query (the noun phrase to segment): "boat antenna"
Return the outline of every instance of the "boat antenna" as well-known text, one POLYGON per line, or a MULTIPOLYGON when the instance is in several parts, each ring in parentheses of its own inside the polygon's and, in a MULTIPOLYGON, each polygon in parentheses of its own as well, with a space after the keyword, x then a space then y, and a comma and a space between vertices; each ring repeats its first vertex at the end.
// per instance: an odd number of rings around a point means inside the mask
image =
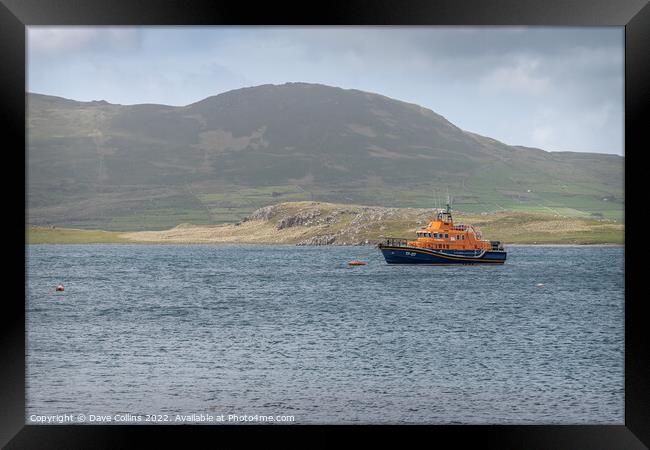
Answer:
POLYGON ((447 185, 447 202, 445 214, 446 214, 448 220, 451 220, 451 207, 452 199, 449 193, 449 189, 447 185))
POLYGON ((451 197, 449 195, 449 186, 447 186, 447 212, 449 212, 449 204, 451 201, 451 197))

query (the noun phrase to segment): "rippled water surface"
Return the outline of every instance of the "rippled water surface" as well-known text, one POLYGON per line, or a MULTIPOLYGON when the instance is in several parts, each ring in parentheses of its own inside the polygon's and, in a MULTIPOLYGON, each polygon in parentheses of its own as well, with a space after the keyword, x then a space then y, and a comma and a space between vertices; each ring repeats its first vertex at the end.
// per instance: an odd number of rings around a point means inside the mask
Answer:
POLYGON ((623 247, 511 247, 505 266, 388 266, 374 247, 220 246, 176 245, 32 245, 27 247, 27 416, 35 414, 226 414, 293 415, 299 423, 624 423, 624 314, 623 247), (361 259, 369 265, 350 268, 346 262, 361 259), (53 289, 60 281, 66 286, 63 294, 53 289))

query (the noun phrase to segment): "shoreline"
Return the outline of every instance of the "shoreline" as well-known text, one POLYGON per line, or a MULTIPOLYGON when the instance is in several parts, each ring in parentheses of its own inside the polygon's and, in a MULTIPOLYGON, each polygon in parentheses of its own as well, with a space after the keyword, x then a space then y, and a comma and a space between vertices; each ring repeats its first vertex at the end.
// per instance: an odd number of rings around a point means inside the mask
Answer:
MULTIPOLYGON (((131 242, 38 242, 34 243, 26 242, 24 246, 55 245, 138 245, 173 246, 185 245, 200 246, 263 246, 286 247, 376 247, 376 244, 324 244, 320 245, 312 244, 304 244, 300 245, 296 244, 280 243, 242 243, 220 242, 138 242, 135 241, 131 242)), ((514 244, 502 243, 506 247, 625 247, 625 244, 616 243, 574 244, 548 243, 539 244, 529 243, 512 243, 514 244)))
MULTIPOLYGON (((129 231, 110 231, 95 229, 82 229, 51 226, 26 225, 26 242, 30 244, 92 244, 96 243, 157 244, 207 244, 211 245, 242 244, 317 246, 372 246, 389 238, 404 237, 414 237, 417 231, 431 221, 431 211, 423 209, 373 207, 358 205, 348 205, 319 202, 286 202, 261 208, 249 216, 236 223, 205 225, 182 223, 170 229, 129 231)), ((487 240, 501 241, 506 245, 625 245, 625 224, 591 219, 519 212, 503 212, 488 216, 457 213, 456 221, 473 224, 487 240)))
POLYGON ((505 243, 502 245, 509 247, 623 247, 626 245, 623 243, 610 243, 576 244, 549 243, 535 244, 537 243, 517 243, 509 244, 505 243))

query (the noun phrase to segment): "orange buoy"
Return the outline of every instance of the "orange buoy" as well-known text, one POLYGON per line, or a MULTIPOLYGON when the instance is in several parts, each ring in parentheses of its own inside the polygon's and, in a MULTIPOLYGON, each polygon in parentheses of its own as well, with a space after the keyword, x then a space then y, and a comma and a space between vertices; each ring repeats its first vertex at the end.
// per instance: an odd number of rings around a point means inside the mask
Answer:
POLYGON ((64 291, 64 286, 61 284, 60 284, 56 286, 56 290, 57 292, 61 292, 64 291))
POLYGON ((367 264, 365 262, 357 261, 352 261, 348 263, 348 265, 353 266, 362 266, 367 264))

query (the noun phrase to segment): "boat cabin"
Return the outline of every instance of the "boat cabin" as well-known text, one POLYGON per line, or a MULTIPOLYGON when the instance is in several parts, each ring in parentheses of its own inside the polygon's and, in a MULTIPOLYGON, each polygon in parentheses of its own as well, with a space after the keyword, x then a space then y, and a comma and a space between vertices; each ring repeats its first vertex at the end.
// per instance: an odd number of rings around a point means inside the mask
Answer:
POLYGON ((446 210, 438 210, 436 218, 425 227, 416 232, 416 240, 407 242, 407 245, 420 248, 441 249, 468 250, 490 250, 501 245, 499 242, 494 242, 483 240, 481 234, 470 225, 460 224, 454 224, 451 212, 450 206, 448 203, 446 210))

